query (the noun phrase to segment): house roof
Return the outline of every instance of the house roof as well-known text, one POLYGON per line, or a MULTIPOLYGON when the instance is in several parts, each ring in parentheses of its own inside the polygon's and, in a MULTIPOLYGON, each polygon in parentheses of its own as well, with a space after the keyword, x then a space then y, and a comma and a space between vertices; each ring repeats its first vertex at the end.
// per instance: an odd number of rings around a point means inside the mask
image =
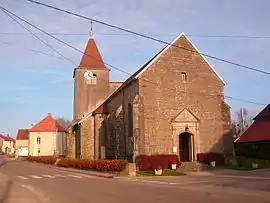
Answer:
POLYGON ((53 117, 52 114, 49 113, 46 117, 30 129, 29 132, 67 132, 67 130, 62 127, 53 117))
POLYGON ((233 142, 237 143, 247 142, 264 141, 270 141, 270 118, 264 118, 266 119, 259 120, 255 120, 255 122, 239 137, 233 142))
POLYGON ((106 68, 106 67, 103 61, 99 51, 96 45, 95 41, 93 37, 91 37, 88 41, 88 42, 86 46, 85 50, 80 63, 79 68, 94 68, 92 69, 101 68, 106 68))
POLYGON ((254 119, 255 120, 262 119, 263 118, 270 117, 270 104, 268 104, 254 119))
POLYGON ((17 133, 16 141, 17 140, 28 140, 29 136, 29 130, 27 129, 19 129, 17 133))
POLYGON ((14 139, 8 136, 3 136, 5 135, 0 134, 0 138, 1 138, 5 141, 16 141, 14 139))

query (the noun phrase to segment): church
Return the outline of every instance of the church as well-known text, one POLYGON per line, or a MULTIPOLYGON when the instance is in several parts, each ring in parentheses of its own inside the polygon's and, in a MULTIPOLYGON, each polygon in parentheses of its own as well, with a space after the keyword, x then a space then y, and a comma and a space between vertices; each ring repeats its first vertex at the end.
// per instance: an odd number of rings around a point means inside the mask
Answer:
POLYGON ((224 92, 225 82, 186 35, 182 33, 168 45, 161 50, 141 67, 124 82, 110 82, 110 69, 106 66, 98 49, 93 36, 91 36, 87 44, 79 66, 74 69, 74 120, 69 130, 68 141, 68 157, 80 159, 105 159, 119 158, 134 161, 137 156, 141 155, 174 154, 179 156, 181 162, 195 162, 200 154, 211 153, 218 153, 223 154, 231 150, 230 143, 226 137, 229 133, 231 122, 229 105, 224 102, 224 92))

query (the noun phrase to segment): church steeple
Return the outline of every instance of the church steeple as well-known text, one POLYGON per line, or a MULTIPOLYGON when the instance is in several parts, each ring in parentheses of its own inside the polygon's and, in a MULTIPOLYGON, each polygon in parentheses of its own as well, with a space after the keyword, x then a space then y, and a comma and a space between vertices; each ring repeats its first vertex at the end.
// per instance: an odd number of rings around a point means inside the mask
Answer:
POLYGON ((90 37, 87 44, 83 55, 80 63, 79 68, 86 68, 91 69, 102 68, 100 69, 106 68, 99 51, 97 47, 93 36, 92 22, 91 20, 91 24, 90 37))
POLYGON ((80 119, 84 116, 96 109, 104 99, 108 96, 109 90, 109 73, 110 71, 105 65, 98 49, 93 36, 92 23, 91 24, 90 37, 87 44, 79 66, 75 69, 73 77, 74 77, 74 119, 80 119))

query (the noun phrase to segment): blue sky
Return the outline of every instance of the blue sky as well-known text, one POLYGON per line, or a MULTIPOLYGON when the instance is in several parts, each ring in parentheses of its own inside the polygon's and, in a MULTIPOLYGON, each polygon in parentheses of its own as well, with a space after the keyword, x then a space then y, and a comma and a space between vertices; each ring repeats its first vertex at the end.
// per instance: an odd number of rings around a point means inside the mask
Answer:
MULTIPOLYGON (((237 1, 229 0, 225 1, 205 0, 139 0, 135 1, 115 0, 94 0, 90 2, 86 0, 41 0, 41 2, 47 3, 89 16, 100 20, 154 36, 166 41, 172 41, 180 32, 185 32, 201 51, 208 54, 270 72, 269 62, 270 48, 270 39, 222 38, 212 38, 198 37, 198 35, 231 35, 270 36, 270 14, 268 10, 270 4, 269 0, 241 0, 237 1)), ((31 123, 39 121, 50 112, 56 117, 62 116, 71 120, 73 111, 73 82, 72 75, 75 65, 63 59, 43 44, 30 35, 14 35, 2 33, 19 33, 26 32, 13 21, 0 11, 0 56, 1 61, 0 86, 1 97, 0 102, 0 132, 9 133, 14 137, 18 128, 28 128, 31 123), (33 52, 28 49, 37 50, 55 56, 51 57, 33 52)), ((131 73, 137 69, 165 45, 122 32, 95 23, 93 26, 95 39, 105 62, 131 73)), ((62 35, 57 37, 83 50, 89 37, 90 23, 86 21, 35 5, 23 0, 19 1, 13 0, 2 0, 0 4, 51 33, 73 33, 82 35, 62 35)), ((239 98, 267 104, 270 100, 270 76, 254 72, 218 61, 209 59, 209 61, 226 82, 225 94, 239 98)), ((81 58, 81 54, 43 35, 39 36, 78 65, 81 58)), ((246 107, 254 114, 261 110, 263 106, 256 105, 230 100, 225 100, 232 106, 232 116, 239 107, 246 107)), ((123 81, 128 76, 111 68, 111 81, 123 81)))

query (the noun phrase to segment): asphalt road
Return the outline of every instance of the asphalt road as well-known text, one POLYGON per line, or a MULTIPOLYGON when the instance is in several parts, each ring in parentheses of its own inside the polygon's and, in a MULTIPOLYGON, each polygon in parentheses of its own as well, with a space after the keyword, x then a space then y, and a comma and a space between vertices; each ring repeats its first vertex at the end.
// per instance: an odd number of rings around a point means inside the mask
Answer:
POLYGON ((109 179, 101 178, 88 175, 64 171, 57 169, 48 168, 41 165, 35 165, 21 162, 12 161, 0 166, 0 203, 8 202, 25 203, 39 202, 70 203, 82 203, 86 202, 97 203, 120 203, 125 202, 132 203, 145 202, 149 203, 164 202, 174 202, 189 203, 193 202, 200 203, 212 203, 216 202, 225 203, 243 202, 248 203, 269 203, 270 195, 270 179, 257 179, 237 178, 213 176, 193 176, 162 178, 125 178, 127 177, 109 179))

